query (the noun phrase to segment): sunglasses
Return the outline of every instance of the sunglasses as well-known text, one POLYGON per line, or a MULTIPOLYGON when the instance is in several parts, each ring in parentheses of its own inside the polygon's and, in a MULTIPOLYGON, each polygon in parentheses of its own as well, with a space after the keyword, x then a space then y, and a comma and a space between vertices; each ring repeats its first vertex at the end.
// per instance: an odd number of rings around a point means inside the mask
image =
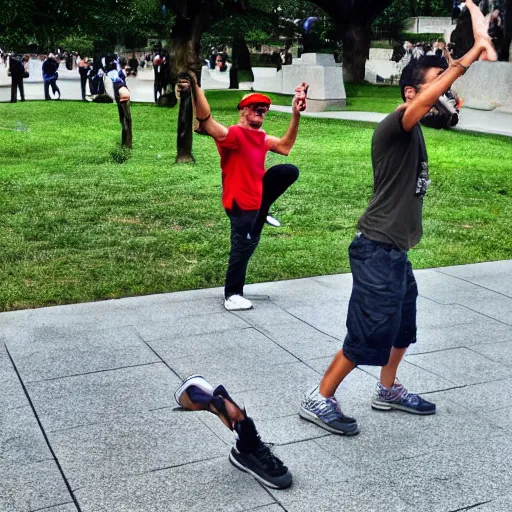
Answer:
POLYGON ((269 106, 265 104, 254 104, 249 106, 249 108, 254 112, 260 115, 262 115, 266 114, 269 110, 269 106))

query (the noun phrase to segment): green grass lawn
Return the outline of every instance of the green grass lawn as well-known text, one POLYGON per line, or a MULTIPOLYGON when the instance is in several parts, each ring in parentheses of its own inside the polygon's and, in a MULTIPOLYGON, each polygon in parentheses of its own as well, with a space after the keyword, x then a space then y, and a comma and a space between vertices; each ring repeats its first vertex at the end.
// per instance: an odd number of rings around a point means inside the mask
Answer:
MULTIPOLYGON (((0 130, 0 249, 0 309, 7 310, 223 285, 229 246, 229 222, 221 206, 219 157, 212 139, 194 136, 195 165, 174 165, 177 111, 146 105, 133 104, 134 149, 125 164, 114 163, 121 134, 115 105, 85 104, 78 102, 29 102, 0 105, 0 127, 15 127, 19 121, 29 129, 25 132, 0 130)), ((301 171, 300 179, 278 202, 272 212, 284 223, 281 229, 266 228, 260 245, 250 265, 248 282, 284 279, 348 271, 347 248, 355 232, 356 221, 365 208, 372 191, 372 172, 370 158, 371 124, 320 119, 303 118, 297 145, 288 159, 270 154, 267 165, 287 161, 297 164, 301 171)), ((432 185, 425 200, 424 239, 410 255, 416 268, 440 266, 509 258, 512 253, 512 205, 511 196, 512 144, 504 137, 425 130, 431 165, 432 185)), ((237 122, 236 103, 242 92, 209 93, 215 118, 224 123, 237 122)), ((269 133, 279 135, 287 129, 289 115, 270 112, 265 126, 269 133)))
MULTIPOLYGON (((345 84, 347 99, 347 106, 341 110, 348 111, 359 111, 383 113, 388 113, 394 110, 402 102, 399 86, 364 84, 345 84)), ((270 93, 269 95, 274 103, 278 105, 291 105, 292 100, 291 96, 270 93)), ((337 107, 328 107, 327 110, 337 111, 341 109, 337 107)), ((221 95, 224 93, 214 93, 221 95)), ((240 98, 243 94, 244 93, 240 93, 240 98)))

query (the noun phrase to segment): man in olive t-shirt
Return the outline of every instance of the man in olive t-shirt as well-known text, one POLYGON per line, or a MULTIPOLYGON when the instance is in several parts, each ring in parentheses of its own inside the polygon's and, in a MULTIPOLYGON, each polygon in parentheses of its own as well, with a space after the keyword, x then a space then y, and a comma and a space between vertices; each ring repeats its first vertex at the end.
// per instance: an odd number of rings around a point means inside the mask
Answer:
POLYGON ((465 56, 447 66, 446 61, 436 56, 425 56, 405 67, 400 80, 401 91, 404 104, 384 119, 376 128, 372 143, 372 159, 374 174, 374 191, 368 207, 358 222, 359 232, 348 249, 353 279, 353 287, 347 315, 347 333, 342 350, 336 354, 320 383, 304 396, 299 413, 302 417, 335 434, 355 435, 359 432, 356 420, 343 414, 334 395, 340 383, 357 365, 370 365, 383 366, 371 408, 388 411, 396 409, 423 415, 435 413, 436 407, 416 394, 409 392, 396 378, 397 370, 409 345, 416 342, 416 303, 418 292, 416 283, 408 257, 408 250, 420 241, 422 234, 422 213, 423 199, 429 185, 427 152, 419 122, 442 95, 477 59, 496 61, 497 57, 487 32, 488 22, 472 0, 465 3, 472 16, 475 44, 465 56))
POLYGON ((402 126, 403 110, 397 110, 385 118, 377 127, 374 133, 372 143, 372 161, 374 172, 374 192, 368 208, 359 220, 358 227, 365 237, 374 241, 390 244, 403 251, 407 251, 419 243, 422 233, 422 215, 423 197, 430 182, 428 178, 428 163, 425 143, 420 125, 416 124, 411 132, 406 132, 402 126))

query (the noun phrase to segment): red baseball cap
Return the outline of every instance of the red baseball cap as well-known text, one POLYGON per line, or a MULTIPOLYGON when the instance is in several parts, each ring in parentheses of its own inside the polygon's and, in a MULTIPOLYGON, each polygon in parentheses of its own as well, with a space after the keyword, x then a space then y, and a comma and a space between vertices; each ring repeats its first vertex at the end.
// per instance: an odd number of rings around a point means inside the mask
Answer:
POLYGON ((250 93, 252 94, 245 95, 237 106, 238 110, 240 110, 250 105, 255 104, 265 104, 269 106, 271 105, 271 101, 269 97, 260 93, 250 93))

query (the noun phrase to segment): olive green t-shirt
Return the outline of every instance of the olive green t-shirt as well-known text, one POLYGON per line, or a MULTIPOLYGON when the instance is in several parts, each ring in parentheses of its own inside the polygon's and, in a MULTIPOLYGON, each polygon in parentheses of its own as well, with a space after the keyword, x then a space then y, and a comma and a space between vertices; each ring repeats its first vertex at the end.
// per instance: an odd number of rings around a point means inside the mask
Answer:
POLYGON ((374 192, 367 209, 358 222, 358 228, 368 239, 391 244, 401 250, 407 251, 420 241, 422 234, 422 212, 423 198, 430 183, 428 175, 428 161, 425 143, 419 123, 409 133, 402 128, 402 117, 405 110, 397 110, 390 114, 376 127, 372 141, 372 162, 374 174, 374 192))

